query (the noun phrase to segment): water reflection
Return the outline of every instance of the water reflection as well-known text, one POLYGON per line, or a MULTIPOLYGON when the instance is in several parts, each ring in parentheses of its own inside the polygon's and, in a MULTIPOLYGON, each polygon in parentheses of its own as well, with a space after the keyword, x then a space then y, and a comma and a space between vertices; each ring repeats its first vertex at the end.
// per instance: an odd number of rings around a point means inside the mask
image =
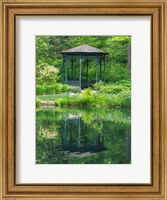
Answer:
POLYGON ((37 110, 37 120, 36 124, 37 134, 36 141, 37 139, 37 163, 64 164, 75 164, 79 163, 88 164, 122 164, 131 162, 131 145, 130 110, 110 109, 109 110, 97 109, 86 110, 86 109, 81 110, 75 109, 66 109, 60 108, 58 109, 43 109, 37 110))

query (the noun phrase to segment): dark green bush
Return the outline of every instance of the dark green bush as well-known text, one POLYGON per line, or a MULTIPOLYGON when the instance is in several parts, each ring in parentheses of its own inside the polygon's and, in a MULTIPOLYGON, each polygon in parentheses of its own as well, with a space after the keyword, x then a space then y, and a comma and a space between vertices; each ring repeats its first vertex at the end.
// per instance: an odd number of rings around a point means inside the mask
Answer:
POLYGON ((130 90, 128 90, 121 92, 118 96, 119 102, 120 100, 120 105, 127 107, 131 105, 131 94, 130 90))
POLYGON ((69 92, 69 88, 70 86, 66 84, 62 84, 62 91, 60 92, 69 92))
POLYGON ((122 85, 128 88, 131 88, 131 80, 121 80, 121 82, 120 80, 118 84, 122 85))
POLYGON ((41 100, 38 98, 36 98, 36 107, 39 107, 41 100))
POLYGON ((46 88, 46 94, 55 94, 55 86, 53 85, 48 86, 44 87, 46 88))
POLYGON ((112 82, 113 83, 120 82, 122 80, 128 80, 130 78, 130 74, 129 74, 127 65, 118 64, 114 63, 110 63, 106 68, 106 81, 110 83, 112 82))
POLYGON ((125 86, 121 85, 105 85, 101 87, 100 92, 110 94, 117 94, 127 89, 125 86))
POLYGON ((46 88, 45 87, 40 85, 36 85, 36 94, 38 95, 42 95, 46 93, 46 88))
POLYGON ((55 91, 55 94, 58 94, 62 92, 63 85, 61 83, 57 83, 57 85, 56 83, 54 87, 55 91))

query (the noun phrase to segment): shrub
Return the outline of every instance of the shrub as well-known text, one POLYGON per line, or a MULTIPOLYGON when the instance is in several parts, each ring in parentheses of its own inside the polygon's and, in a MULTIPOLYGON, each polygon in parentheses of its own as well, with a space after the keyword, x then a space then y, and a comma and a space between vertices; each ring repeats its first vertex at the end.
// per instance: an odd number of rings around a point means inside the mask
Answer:
POLYGON ((55 94, 58 94, 62 92, 63 85, 60 83, 58 83, 54 85, 54 88, 55 94))
POLYGON ((90 103, 94 101, 94 96, 91 89, 87 88, 89 89, 85 89, 82 93, 81 100, 84 104, 86 104, 90 103))
POLYGON ((124 86, 118 85, 105 85, 101 87, 100 92, 110 94, 117 94, 126 89, 124 86))
POLYGON ((119 105, 123 106, 128 107, 131 105, 131 94, 130 90, 127 90, 122 92, 118 95, 117 99, 118 97, 119 105))
POLYGON ((55 101, 55 105, 59 105, 63 107, 64 106, 76 106, 80 107, 89 105, 93 105, 92 104, 94 101, 94 96, 91 90, 89 89, 87 89, 83 91, 82 94, 78 94, 70 96, 64 97, 66 98, 61 98, 55 101))
POLYGON ((36 98, 36 106, 39 107, 41 100, 38 98, 36 98))
POLYGON ((44 84, 54 84, 57 80, 59 76, 58 75, 59 73, 59 69, 53 66, 46 64, 42 63, 44 64, 40 64, 36 66, 36 78, 37 84, 43 85, 44 84))
POLYGON ((41 95, 45 94, 46 89, 45 88, 45 87, 40 85, 36 85, 36 93, 37 95, 41 95))
MULTIPOLYGON (((125 66, 123 63, 123 65, 121 64, 111 63, 107 66, 106 67, 106 81, 109 82, 115 83, 119 81, 120 82, 122 80, 128 80, 130 77, 126 63, 125 66)), ((118 55, 117 57, 120 59, 120 58, 118 55)))
POLYGON ((51 86, 46 86, 46 94, 54 94, 55 92, 55 86, 53 85, 49 85, 51 86))
POLYGON ((81 88, 74 86, 69 86, 69 87, 68 91, 71 92, 76 93, 80 93, 81 92, 81 88))
POLYGON ((83 97, 88 99, 93 97, 93 93, 92 93, 91 89, 87 88, 88 89, 83 90, 82 95, 83 97))
POLYGON ((62 84, 62 91, 60 92, 68 92, 69 90, 69 88, 70 86, 66 84, 62 84))
POLYGON ((73 99, 75 98, 68 96, 64 97, 66 98, 61 98, 56 100, 55 102, 55 106, 61 106, 62 107, 67 106, 71 106, 76 104, 78 100, 78 98, 73 99))
POLYGON ((106 94, 102 94, 98 97, 97 101, 97 105, 96 103, 97 107, 111 107, 118 106, 118 102, 116 100, 117 95, 110 95, 106 94))
MULTIPOLYGON (((55 100, 55 106, 67 107, 71 106, 78 107, 119 107, 129 107, 131 104, 131 92, 130 87, 127 87, 123 85, 118 84, 102 85, 100 91, 94 91, 89 88, 88 88, 84 90, 80 94, 81 89, 73 86, 71 86, 64 84, 55 84, 57 85, 46 86, 46 92, 49 93, 60 93, 64 90, 64 94, 59 94, 53 95, 52 100, 55 100), (71 93, 68 92, 70 91, 71 93)), ((44 98, 48 99, 48 95, 44 98)), ((124 84, 128 84, 130 83, 126 83, 124 84)))
POLYGON ((39 95, 48 94, 46 95, 52 94, 50 95, 54 94, 58 94, 68 92, 76 93, 80 93, 81 91, 82 90, 78 87, 72 86, 65 84, 57 83, 53 85, 37 85, 36 88, 36 94, 39 95))
POLYGON ((97 93, 93 93, 90 89, 86 89, 81 93, 83 94, 78 94, 70 96, 67 96, 63 98, 60 98, 55 101, 55 105, 57 106, 66 107, 72 106, 79 107, 86 107, 84 106, 91 107, 119 107, 123 106, 124 107, 129 107, 131 104, 131 95, 130 90, 126 90, 121 92, 117 94, 112 94, 100 93, 102 94, 95 92, 97 93))
POLYGON ((100 81, 96 83, 93 85, 93 89, 97 90, 98 91, 101 89, 104 84, 104 81, 103 83, 100 79, 100 81))
POLYGON ((131 88, 131 80, 122 80, 117 84, 120 84, 128 88, 131 88))

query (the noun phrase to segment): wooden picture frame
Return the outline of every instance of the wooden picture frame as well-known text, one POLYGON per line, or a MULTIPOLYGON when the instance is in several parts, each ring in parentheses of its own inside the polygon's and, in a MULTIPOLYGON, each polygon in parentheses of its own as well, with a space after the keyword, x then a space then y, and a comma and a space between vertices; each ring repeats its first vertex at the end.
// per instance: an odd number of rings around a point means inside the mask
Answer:
POLYGON ((1 8, 1 25, 2 31, 0 32, 1 44, 1 51, 0 55, 1 65, 0 82, 1 93, 0 97, 1 113, 0 148, 1 168, 0 172, 1 180, 1 199, 48 199, 52 198, 59 199, 131 199, 167 199, 167 171, 167 147, 166 133, 167 121, 167 113, 166 106, 167 102, 166 89, 167 70, 166 69, 166 41, 167 27, 166 23, 167 13, 167 0, 128 0, 123 0, 119 1, 115 0, 101 0, 93 1, 83 0, 79 1, 71 0, 62 1, 58 0, 35 0, 1 0, 0 4, 1 8), (151 154, 152 162, 151 175, 152 179, 151 184, 126 184, 122 185, 116 184, 85 185, 81 184, 68 185, 58 184, 57 185, 51 184, 21 185, 15 184, 15 119, 15 43, 15 18, 19 15, 68 15, 150 15, 152 20, 151 35, 152 41, 151 50, 152 54, 151 59, 151 71, 152 75, 151 82, 151 154))

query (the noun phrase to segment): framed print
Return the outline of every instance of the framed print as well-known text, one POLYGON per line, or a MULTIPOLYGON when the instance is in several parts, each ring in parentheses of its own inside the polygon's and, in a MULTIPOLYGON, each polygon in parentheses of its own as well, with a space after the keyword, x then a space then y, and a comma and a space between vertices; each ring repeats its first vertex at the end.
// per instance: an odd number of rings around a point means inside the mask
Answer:
POLYGON ((33 199, 37 198, 46 199, 142 199, 166 199, 166 104, 166 1, 96 1, 47 1, 39 0, 35 2, 26 0, 1 0, 1 25, 2 29, 1 36, 1 143, 1 199, 33 199))

